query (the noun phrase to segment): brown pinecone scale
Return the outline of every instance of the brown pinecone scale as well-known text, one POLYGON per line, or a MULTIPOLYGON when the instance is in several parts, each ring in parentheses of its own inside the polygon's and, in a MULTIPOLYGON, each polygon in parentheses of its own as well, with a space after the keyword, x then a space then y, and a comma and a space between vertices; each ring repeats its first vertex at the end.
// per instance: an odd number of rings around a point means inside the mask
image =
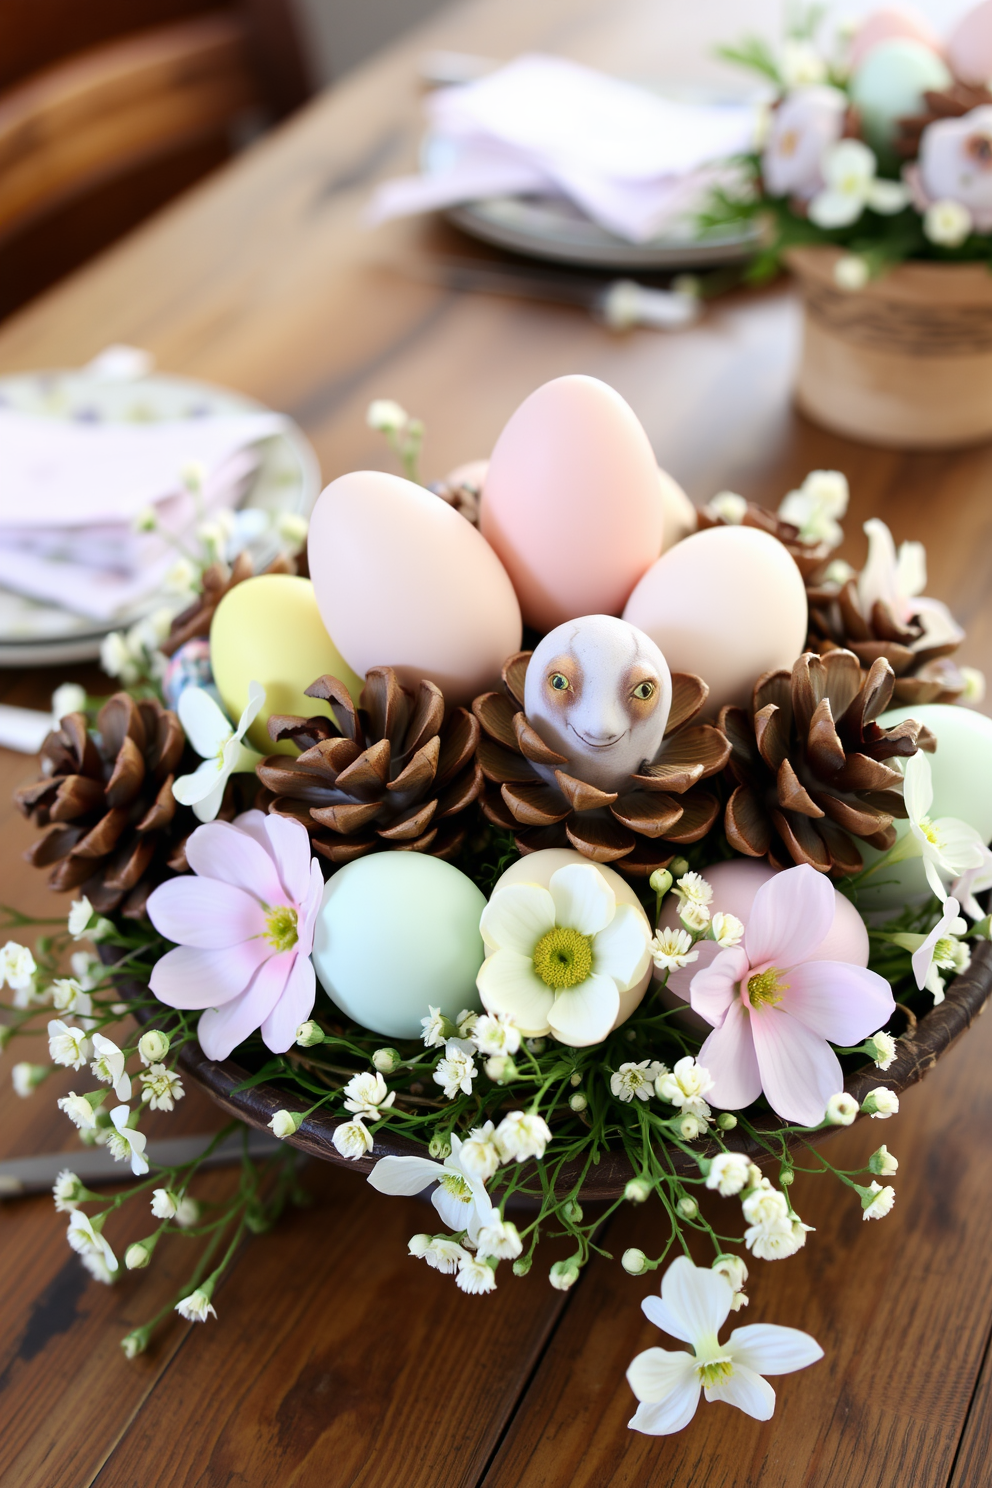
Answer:
POLYGON ((196 823, 190 811, 179 806, 172 793, 173 776, 185 749, 185 737, 177 716, 152 699, 136 702, 126 693, 117 693, 102 706, 92 733, 82 713, 69 714, 46 739, 41 751, 42 778, 16 791, 15 800, 23 814, 49 830, 29 850, 25 857, 36 867, 51 867, 49 886, 58 891, 80 890, 101 914, 118 909, 128 917, 140 917, 150 890, 173 868, 185 868, 181 842, 196 823))
MULTIPOLYGON (((805 582, 809 583, 831 559, 833 550, 827 542, 811 543, 802 539, 798 528, 768 509, 749 501, 740 525, 757 528, 776 538, 788 551, 796 563, 805 582)), ((704 530, 712 527, 735 525, 704 508, 697 513, 697 529, 704 530)))
POLYGON ((461 707, 446 714, 442 692, 432 683, 422 680, 416 695, 401 686, 392 668, 380 667, 369 670, 357 709, 342 682, 325 675, 305 691, 329 704, 333 718, 274 715, 267 726, 275 743, 289 739, 302 750, 300 756, 270 755, 256 767, 267 793, 258 803, 266 810, 297 818, 308 828, 314 850, 337 865, 379 850, 407 850, 450 859, 459 851, 468 829, 466 810, 479 796, 484 782, 475 756, 480 730, 473 715, 461 707))
MULTIPOLYGON (((160 649, 166 656, 171 656, 190 639, 208 638, 214 613, 222 598, 236 585, 253 576, 254 570, 250 555, 242 550, 235 559, 232 567, 219 563, 211 564, 202 574, 201 591, 196 600, 174 619, 169 634, 161 644, 160 649)), ((297 572, 297 565, 284 554, 279 554, 265 570, 266 574, 282 573, 291 574, 297 572)))
POLYGON ((875 721, 891 702, 895 680, 891 666, 882 656, 874 661, 866 676, 856 654, 837 648, 822 656, 804 652, 791 669, 767 673, 755 684, 752 712, 733 706, 722 709, 718 720, 732 747, 728 773, 736 784, 725 809, 725 831, 732 847, 745 855, 767 858, 775 868, 806 863, 820 871, 843 875, 859 871, 863 865, 858 838, 883 851, 895 841, 894 818, 905 818, 901 772, 887 761, 936 747, 933 734, 912 719, 884 729, 875 721))
POLYGON ((573 847, 587 857, 634 876, 644 876, 667 865, 683 845, 697 841, 710 829, 720 812, 719 796, 699 783, 723 770, 729 756, 729 743, 714 725, 694 723, 709 691, 704 682, 689 674, 672 674, 672 704, 662 749, 620 792, 607 792, 564 771, 568 761, 549 747, 526 719, 523 706, 525 676, 531 652, 511 657, 503 669, 504 693, 488 693, 474 700, 473 709, 482 727, 477 756, 487 783, 481 807, 490 822, 512 832, 522 854, 550 847, 573 847), (551 784, 534 765, 552 768, 556 784, 551 784))

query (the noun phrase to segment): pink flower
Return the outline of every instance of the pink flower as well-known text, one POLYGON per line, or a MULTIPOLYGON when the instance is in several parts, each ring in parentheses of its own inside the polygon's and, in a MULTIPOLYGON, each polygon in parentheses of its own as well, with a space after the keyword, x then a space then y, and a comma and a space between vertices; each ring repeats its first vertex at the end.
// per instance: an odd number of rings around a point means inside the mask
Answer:
POLYGON ((315 1000, 315 972, 309 958, 324 886, 320 867, 311 855, 308 832, 299 821, 252 810, 230 823, 212 822, 196 828, 186 843, 186 857, 195 876, 180 876, 159 886, 148 899, 148 915, 158 932, 178 945, 155 964, 150 981, 151 990, 166 1005, 183 1010, 205 1009, 197 1027, 200 1044, 210 1059, 223 1059, 257 1028, 270 1051, 283 1053, 293 1044, 298 1026, 310 1016, 315 1000))
POLYGON ((874 972, 848 963, 810 959, 832 926, 835 911, 834 890, 828 879, 804 864, 778 874, 757 890, 741 946, 723 951, 691 980, 690 999, 693 1009, 713 1027, 697 1058, 715 1080, 707 1098, 718 1108, 745 1108, 763 1092, 773 1109, 785 1120, 812 1127, 823 1120, 827 1101, 843 1087, 841 1064, 826 1040, 850 1047, 884 1026, 895 1008, 888 982, 874 972))

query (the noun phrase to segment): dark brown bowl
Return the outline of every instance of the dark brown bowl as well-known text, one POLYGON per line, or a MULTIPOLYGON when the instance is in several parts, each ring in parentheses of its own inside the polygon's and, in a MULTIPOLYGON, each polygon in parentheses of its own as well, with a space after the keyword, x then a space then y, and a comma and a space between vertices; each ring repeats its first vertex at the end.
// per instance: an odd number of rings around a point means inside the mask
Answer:
MULTIPOLYGON (((868 1064, 849 1076, 844 1087, 860 1104, 874 1088, 883 1086, 900 1093, 923 1078, 942 1055, 984 1009, 992 991, 992 943, 979 942, 968 970, 954 979, 944 1001, 921 1018, 913 1032, 899 1039, 897 1058, 885 1073, 868 1064)), ((186 1044, 178 1060, 186 1076, 206 1090, 224 1110, 251 1126, 264 1130, 275 1112, 289 1107, 287 1093, 268 1083, 237 1090, 251 1076, 233 1060, 215 1062, 208 1060, 196 1044, 186 1044)), ((332 1144, 332 1134, 340 1121, 320 1112, 305 1118, 296 1134, 287 1141, 310 1155, 368 1175, 379 1157, 387 1155, 427 1155, 425 1146, 387 1128, 376 1134, 373 1153, 356 1160, 342 1158, 332 1144)), ((582 1188, 581 1197, 588 1202, 617 1199, 632 1173, 624 1153, 606 1153, 582 1188)), ((768 1155, 757 1142, 738 1131, 727 1135, 726 1146, 759 1161, 768 1155)), ((688 1176, 697 1172, 695 1160, 674 1146, 670 1153, 675 1170, 688 1176)), ((578 1177, 579 1165, 564 1167, 556 1187, 567 1193, 578 1177)), ((770 1114, 754 1123, 759 1131, 775 1132, 779 1126, 770 1114)), ((716 1145, 700 1143, 696 1150, 702 1155, 715 1155, 716 1145)))

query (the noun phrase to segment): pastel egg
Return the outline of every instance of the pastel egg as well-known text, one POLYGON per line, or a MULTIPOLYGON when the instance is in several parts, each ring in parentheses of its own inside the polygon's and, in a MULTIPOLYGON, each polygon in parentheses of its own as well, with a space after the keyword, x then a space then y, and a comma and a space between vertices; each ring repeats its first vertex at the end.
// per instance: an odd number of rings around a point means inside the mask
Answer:
POLYGON ((662 551, 666 551, 697 529, 697 513, 695 507, 681 486, 663 469, 659 467, 658 473, 663 515, 663 534, 662 551))
POLYGON ((250 681, 256 680, 267 690, 264 705, 248 733, 250 744, 264 753, 299 753, 290 742, 273 745, 266 726, 270 714, 330 715, 327 705, 305 695, 305 689, 321 676, 329 673, 343 682, 357 701, 363 683, 343 658, 328 633, 321 618, 311 581, 302 577, 281 574, 261 574, 235 585, 223 598, 215 611, 210 632, 210 653, 215 682, 228 716, 236 724, 247 702, 250 681))
POLYGON ((870 51, 881 43, 900 38, 913 39, 937 53, 941 50, 939 39, 924 17, 904 9, 885 7, 870 14, 856 32, 851 45, 848 59, 851 70, 857 69, 870 51))
POLYGON ((318 605, 325 624, 353 669, 363 676, 372 666, 394 666, 403 684, 414 691, 423 678, 440 686, 449 705, 468 705, 476 695, 499 686, 502 662, 521 647, 522 633, 520 610, 512 585, 497 556, 473 526, 436 495, 398 476, 368 471, 344 475, 324 489, 310 518, 309 563, 318 605))
POLYGON ((950 86, 953 80, 948 68, 932 48, 912 38, 898 37, 881 43, 869 51, 851 79, 849 96, 860 114, 866 141, 878 152, 886 152, 891 148, 897 119, 925 112, 924 92, 932 90, 940 91, 950 86))
POLYGON ((953 72, 962 82, 978 86, 986 86, 992 77, 992 0, 983 0, 959 19, 950 33, 946 50, 953 72))
POLYGON ((727 525, 692 534, 656 560, 636 586, 624 610, 623 618, 650 636, 660 648, 673 672, 692 672, 703 678, 711 688, 706 710, 712 715, 724 704, 748 704, 754 683, 764 671, 791 667, 804 648, 807 626, 806 592, 798 567, 781 542, 756 528, 727 525))
POLYGON ((512 579, 526 623, 543 633, 576 616, 597 613, 618 615, 636 582, 662 550, 663 508, 657 465, 647 435, 630 407, 615 390, 595 378, 573 374, 542 385, 519 406, 501 433, 492 454, 482 496, 480 528, 512 579))
POLYGON ((466 874, 440 859, 421 853, 386 852, 361 858, 340 868, 327 882, 316 926, 312 957, 318 979, 332 1001, 350 1020, 385 1037, 418 1039, 430 1005, 453 1021, 463 1009, 482 1010, 475 983, 485 953, 478 925, 487 900, 466 874))
MULTIPOLYGON (((931 703, 906 706, 884 713, 877 721, 885 728, 910 717, 927 726, 937 736, 937 750, 928 756, 934 795, 929 815, 934 821, 942 817, 955 817, 974 827, 986 844, 992 841, 992 718, 957 705, 931 703)), ((867 910, 895 909, 904 903, 924 900, 931 894, 920 858, 913 858, 878 871, 879 884, 869 878, 859 890, 859 903, 867 910)), ((883 854, 859 843, 866 866, 872 866, 883 854)), ((910 831, 908 820, 895 820, 897 840, 910 831)))
MULTIPOLYGON (((545 849, 524 856, 510 865, 496 882, 493 892, 502 887, 521 882, 534 883, 547 888, 554 873, 560 868, 573 864, 590 865, 589 859, 571 849, 545 849)), ((618 1027, 630 1017, 640 1003, 651 980, 653 968, 651 962, 637 983, 625 992, 621 991, 619 1011, 613 1027, 618 1027)), ((595 864, 597 871, 604 877, 615 893, 618 904, 628 904, 637 908, 649 925, 640 901, 632 888, 619 874, 605 865, 595 864)))

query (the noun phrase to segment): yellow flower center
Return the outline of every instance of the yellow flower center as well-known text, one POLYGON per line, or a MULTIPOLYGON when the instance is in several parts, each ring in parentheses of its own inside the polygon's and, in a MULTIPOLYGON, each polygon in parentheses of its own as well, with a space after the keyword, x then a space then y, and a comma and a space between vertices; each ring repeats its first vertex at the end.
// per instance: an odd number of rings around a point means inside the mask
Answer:
POLYGON ((778 144, 779 153, 786 158, 791 157, 796 151, 799 141, 798 133, 794 130, 785 130, 780 138, 778 144))
POLYGON ((460 1201, 467 1203, 471 1200, 472 1196, 471 1190, 467 1182, 459 1174, 449 1171, 441 1175, 438 1185, 460 1201))
POLYGON ((711 1387, 721 1385, 730 1379, 734 1373, 733 1364, 730 1358, 724 1357, 696 1365, 696 1371, 701 1383, 705 1387, 711 1387))
POLYGON ((757 1009, 763 1006, 776 1006, 782 999, 782 995, 788 988, 788 984, 782 984, 779 979, 781 974, 777 968, 769 968, 763 972, 754 975, 747 981, 747 991, 751 1006, 757 1009))
POLYGON ((277 906, 268 910, 266 914, 264 937, 276 952, 286 952, 294 947, 298 939, 298 920, 297 911, 289 906, 277 906))
POLYGON ((547 986, 557 992, 572 988, 587 979, 592 969, 592 937, 586 936, 576 930, 564 927, 555 927, 544 935, 536 945, 533 955, 533 965, 538 975, 547 986))
POLYGON ((926 839, 935 847, 939 847, 941 842, 940 835, 936 827, 929 817, 924 816, 919 821, 918 825, 921 832, 926 839))

